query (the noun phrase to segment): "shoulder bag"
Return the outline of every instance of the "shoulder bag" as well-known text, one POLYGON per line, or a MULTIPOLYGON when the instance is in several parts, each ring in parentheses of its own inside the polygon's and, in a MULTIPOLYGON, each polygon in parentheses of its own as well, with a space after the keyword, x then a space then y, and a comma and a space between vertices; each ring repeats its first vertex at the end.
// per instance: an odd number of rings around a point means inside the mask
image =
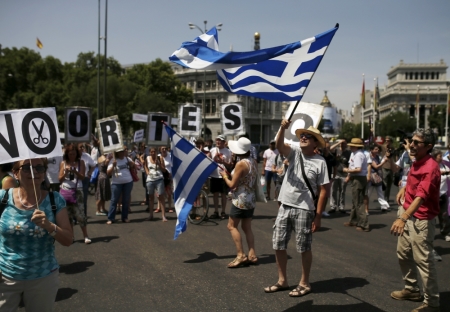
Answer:
MULTIPOLYGON (((76 194, 78 183, 78 175, 75 184, 75 188, 70 190, 67 190, 62 188, 60 189, 60 193, 63 197, 65 200, 67 204, 75 204, 77 203, 77 199, 76 194)), ((78 171, 80 168, 80 161, 78 161, 78 171)))
POLYGON ((302 173, 303 178, 305 181, 309 190, 311 193, 313 199, 315 210, 317 209, 318 199, 318 198, 313 191, 308 178, 305 172, 303 159, 303 155, 301 152, 300 157, 300 161, 302 173))

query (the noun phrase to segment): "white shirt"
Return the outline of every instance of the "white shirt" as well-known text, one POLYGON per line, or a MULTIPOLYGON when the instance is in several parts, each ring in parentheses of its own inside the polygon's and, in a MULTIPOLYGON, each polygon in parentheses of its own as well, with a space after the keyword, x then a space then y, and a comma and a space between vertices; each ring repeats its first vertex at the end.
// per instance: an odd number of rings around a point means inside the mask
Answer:
MULTIPOLYGON (((113 169, 112 176, 112 184, 125 184, 133 181, 133 179, 130 172, 128 162, 132 161, 131 160, 131 159, 124 157, 123 159, 119 159, 119 158, 116 159, 117 165, 116 165, 118 173, 117 177, 115 173, 113 169)), ((113 167, 113 165, 111 161, 107 169, 109 169, 113 167)))
POLYGON ((96 166, 96 165, 90 155, 84 152, 83 152, 81 156, 81 159, 84 161, 85 165, 85 177, 88 178, 88 173, 91 167, 92 168, 96 166))
MULTIPOLYGON (((223 156, 223 160, 226 162, 230 162, 232 154, 230 150, 226 148, 218 149, 220 148, 216 147, 211 149, 211 158, 214 159, 218 152, 222 154, 223 156)), ((220 174, 221 169, 217 168, 211 175, 211 177, 218 178, 222 178, 222 176, 220 174)))
POLYGON ((46 174, 48 180, 51 184, 60 183, 59 181, 59 177, 60 165, 62 161, 62 156, 54 156, 56 157, 51 157, 47 158, 48 162, 48 166, 46 174))
POLYGON ((98 162, 99 155, 99 151, 97 147, 93 146, 95 147, 92 147, 91 152, 91 158, 93 161, 95 165, 96 166, 98 162))
POLYGON ((272 150, 270 148, 266 150, 263 155, 263 159, 266 159, 265 170, 268 171, 272 171, 272 169, 273 163, 275 158, 274 157, 279 154, 278 149, 272 150))
POLYGON ((367 174, 368 165, 367 161, 367 157, 361 148, 354 153, 352 152, 349 162, 349 169, 352 169, 361 168, 361 171, 357 173, 350 173, 350 176, 366 176, 367 174))

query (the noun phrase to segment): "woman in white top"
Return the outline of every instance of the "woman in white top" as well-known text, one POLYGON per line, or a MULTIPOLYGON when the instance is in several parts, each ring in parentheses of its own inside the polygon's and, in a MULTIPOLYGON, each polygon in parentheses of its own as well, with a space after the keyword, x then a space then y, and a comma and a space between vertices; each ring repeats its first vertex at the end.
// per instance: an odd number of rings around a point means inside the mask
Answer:
POLYGON ((149 196, 148 208, 150 214, 147 220, 149 221, 153 220, 153 214, 154 196, 155 190, 158 194, 158 204, 160 208, 154 211, 162 213, 162 221, 166 222, 167 220, 165 216, 165 191, 163 173, 166 170, 164 161, 158 156, 155 148, 150 148, 150 156, 147 157, 145 170, 147 175, 147 192, 149 196))
POLYGON ((111 186, 111 199, 107 223, 108 225, 112 224, 115 220, 117 205, 121 196, 122 196, 122 201, 121 220, 125 223, 130 223, 128 216, 131 192, 133 187, 133 179, 129 170, 135 166, 134 162, 125 156, 124 148, 123 148, 115 152, 115 157, 112 162, 109 163, 107 170, 107 174, 112 177, 111 186))
POLYGON ((83 160, 81 160, 81 155, 75 144, 68 144, 65 148, 63 156, 63 161, 61 162, 59 174, 59 181, 61 182, 60 193, 66 200, 68 214, 73 232, 73 225, 72 223, 75 218, 80 226, 84 236, 85 243, 90 245, 91 241, 88 236, 87 229, 87 219, 84 210, 83 201, 84 203, 83 188, 82 182, 85 175, 85 164, 83 160))
MULTIPOLYGON (((172 161, 171 156, 168 152, 166 146, 161 146, 160 149, 160 155, 157 155, 160 157, 161 161, 163 161, 165 166, 166 172, 167 173, 163 172, 168 178, 164 177, 164 184, 167 201, 169 210, 169 214, 173 212, 172 206, 173 208, 173 190, 172 169, 172 161)), ((160 207, 158 202, 158 210, 162 210, 162 207, 160 207)))
POLYGON ((434 149, 431 154, 436 161, 440 167, 441 176, 440 193, 439 203, 440 207, 440 211, 438 217, 439 221, 440 233, 444 236, 446 241, 450 241, 450 223, 448 211, 448 197, 447 193, 448 191, 448 184, 447 186, 448 177, 450 173, 450 169, 447 165, 442 162, 442 151, 438 150, 439 149, 434 149))

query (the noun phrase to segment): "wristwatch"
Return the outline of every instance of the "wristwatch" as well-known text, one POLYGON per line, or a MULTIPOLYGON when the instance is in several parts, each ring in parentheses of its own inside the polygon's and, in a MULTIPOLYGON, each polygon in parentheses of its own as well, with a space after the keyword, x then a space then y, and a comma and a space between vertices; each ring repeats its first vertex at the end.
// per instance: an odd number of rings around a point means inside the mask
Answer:
POLYGON ((54 231, 48 233, 53 237, 55 237, 57 233, 57 227, 55 223, 55 226, 54 231))

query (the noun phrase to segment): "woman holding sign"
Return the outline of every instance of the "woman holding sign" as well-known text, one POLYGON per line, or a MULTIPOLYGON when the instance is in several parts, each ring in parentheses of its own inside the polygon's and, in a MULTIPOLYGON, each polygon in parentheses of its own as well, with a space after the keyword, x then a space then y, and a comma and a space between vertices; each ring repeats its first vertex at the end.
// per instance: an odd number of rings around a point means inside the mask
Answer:
POLYGON ((6 205, 0 203, 0 268, 2 273, 0 287, 0 311, 16 311, 22 298, 27 311, 52 311, 59 285, 58 274, 59 266, 55 257, 54 246, 54 240, 64 246, 70 246, 72 242, 72 234, 65 201, 59 193, 55 192, 50 193, 39 188, 45 178, 47 167, 47 159, 43 158, 17 161, 13 167, 13 172, 16 179, 20 182, 20 186, 6 190, 0 190, 0 200, 6 200, 6 205))
POLYGON ((112 193, 107 223, 108 225, 112 224, 115 220, 117 206, 120 198, 122 198, 121 220, 125 223, 129 223, 128 215, 131 195, 131 193, 133 186, 133 179, 130 170, 134 168, 135 164, 132 160, 125 156, 125 146, 121 149, 116 151, 114 159, 109 164, 107 168, 107 175, 112 176, 111 193, 112 193))

